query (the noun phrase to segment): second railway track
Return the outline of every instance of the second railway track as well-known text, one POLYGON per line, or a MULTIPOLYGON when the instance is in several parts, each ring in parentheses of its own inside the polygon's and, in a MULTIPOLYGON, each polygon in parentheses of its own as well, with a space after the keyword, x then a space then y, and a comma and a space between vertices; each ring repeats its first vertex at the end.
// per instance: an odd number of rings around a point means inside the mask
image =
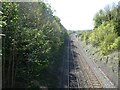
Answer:
POLYGON ((69 82, 69 88, 79 88, 79 80, 77 76, 76 68, 77 62, 76 63, 75 59, 72 48, 73 42, 69 44, 70 50, 70 54, 69 67, 69 79, 68 84, 69 82))

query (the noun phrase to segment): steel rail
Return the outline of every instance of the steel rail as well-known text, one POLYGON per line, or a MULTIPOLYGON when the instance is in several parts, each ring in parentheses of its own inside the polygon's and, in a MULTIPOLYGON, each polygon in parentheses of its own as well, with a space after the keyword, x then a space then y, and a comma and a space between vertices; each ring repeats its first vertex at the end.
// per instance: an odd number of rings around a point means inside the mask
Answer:
MULTIPOLYGON (((80 53, 78 58, 80 59, 80 62, 82 66, 85 70, 84 71, 88 79, 89 84, 88 82, 89 85, 90 83, 90 88, 103 88, 102 83, 101 82, 95 74, 93 70, 92 70, 90 65, 89 64, 86 60, 84 56, 83 57, 82 53, 80 53)), ((80 51, 80 48, 77 49, 80 51)), ((77 44, 79 45, 78 41, 77 44)))

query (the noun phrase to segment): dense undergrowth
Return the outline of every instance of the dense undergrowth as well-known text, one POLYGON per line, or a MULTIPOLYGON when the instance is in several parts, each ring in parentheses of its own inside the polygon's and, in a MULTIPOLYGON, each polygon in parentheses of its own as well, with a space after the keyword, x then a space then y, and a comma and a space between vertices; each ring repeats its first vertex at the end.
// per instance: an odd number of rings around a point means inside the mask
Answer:
POLYGON ((97 12, 93 19, 94 21, 94 30, 92 32, 88 32, 86 31, 81 34, 82 33, 78 34, 81 35, 81 39, 87 44, 89 43, 93 45, 95 47, 99 48, 99 52, 103 55, 106 55, 111 53, 115 51, 118 51, 120 48, 120 5, 118 2, 118 5, 113 5, 111 8, 109 7, 104 8, 104 10, 100 10, 98 13, 97 12))
POLYGON ((58 61, 59 63, 61 48, 64 44, 67 34, 66 30, 60 22, 60 19, 56 16, 53 15, 53 11, 51 10, 50 6, 42 1, 38 1, 40 2, 2 2, 2 10, 0 11, 1 15, 0 17, 1 21, 0 25, 2 28, 2 33, 6 35, 5 36, 2 40, 3 52, 3 88, 20 87, 25 88, 29 88, 42 86, 42 85, 47 87, 47 86, 54 84, 56 79, 53 79, 52 77, 53 83, 48 82, 51 77, 51 74, 46 75, 49 69, 52 65, 58 61), (34 82, 35 84, 32 83, 34 82))

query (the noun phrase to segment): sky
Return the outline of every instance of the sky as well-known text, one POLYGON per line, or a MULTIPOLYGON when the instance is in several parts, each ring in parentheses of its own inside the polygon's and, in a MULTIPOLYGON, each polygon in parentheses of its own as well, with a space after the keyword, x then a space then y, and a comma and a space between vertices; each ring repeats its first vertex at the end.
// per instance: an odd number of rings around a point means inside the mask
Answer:
POLYGON ((52 9, 54 9, 56 12, 54 14, 59 17, 63 26, 68 30, 80 30, 93 29, 94 25, 93 20, 94 15, 101 9, 103 9, 106 5, 111 4, 114 2, 116 3, 120 0, 44 0, 46 1, 51 5, 52 9))

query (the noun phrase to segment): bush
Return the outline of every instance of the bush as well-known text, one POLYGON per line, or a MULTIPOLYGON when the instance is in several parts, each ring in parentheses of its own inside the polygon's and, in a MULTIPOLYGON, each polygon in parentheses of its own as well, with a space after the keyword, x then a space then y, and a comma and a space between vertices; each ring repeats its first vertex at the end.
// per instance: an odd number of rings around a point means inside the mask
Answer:
POLYGON ((117 37, 112 45, 110 45, 110 46, 112 50, 120 50, 120 37, 118 37, 118 39, 117 37))
POLYGON ((93 30, 93 34, 92 32, 89 38, 89 42, 94 46, 98 46, 97 34, 97 30, 95 30, 94 32, 93 30))
POLYGON ((89 40, 90 32, 83 32, 81 36, 81 40, 83 40, 87 45, 89 42, 89 40))
POLYGON ((99 27, 94 29, 94 30, 90 36, 89 38, 89 42, 94 46, 95 46, 99 47, 101 54, 105 54, 104 55, 108 53, 108 52, 112 52, 114 50, 118 48, 118 43, 119 45, 118 41, 119 41, 117 38, 118 36, 115 29, 115 25, 114 25, 113 21, 109 21, 111 22, 103 22, 99 27))
POLYGON ((105 36, 104 37, 104 41, 100 43, 99 49, 100 47, 101 54, 106 54, 112 51, 113 51, 113 47, 112 49, 111 46, 114 42, 117 36, 117 34, 113 33, 115 34, 109 34, 105 36))

